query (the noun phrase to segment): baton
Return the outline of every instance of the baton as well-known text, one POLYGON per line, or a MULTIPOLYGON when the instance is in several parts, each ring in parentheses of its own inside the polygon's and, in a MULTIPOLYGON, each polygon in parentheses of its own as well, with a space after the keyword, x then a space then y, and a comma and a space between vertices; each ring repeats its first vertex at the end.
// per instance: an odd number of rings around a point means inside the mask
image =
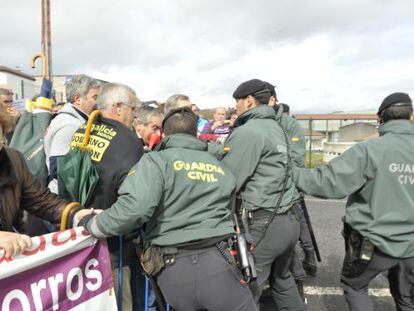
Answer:
POLYGON ((301 204, 303 212, 306 222, 307 223, 311 238, 314 249, 315 254, 318 262, 320 262, 322 261, 314 232, 312 226, 310 219, 310 217, 305 202, 303 193, 301 193, 300 196, 301 200, 301 204))

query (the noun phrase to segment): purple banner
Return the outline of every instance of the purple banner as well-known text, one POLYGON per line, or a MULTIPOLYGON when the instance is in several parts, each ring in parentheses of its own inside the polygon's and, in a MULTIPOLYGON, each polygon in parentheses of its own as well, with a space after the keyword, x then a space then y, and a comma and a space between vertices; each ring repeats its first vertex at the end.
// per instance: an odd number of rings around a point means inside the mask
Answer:
POLYGON ((0 281, 0 305, 2 311, 15 310, 68 310, 83 303, 92 298, 99 295, 108 290, 114 295, 112 291, 112 275, 108 251, 106 241, 99 241, 94 246, 83 249, 33 268, 29 270, 11 276, 0 281))

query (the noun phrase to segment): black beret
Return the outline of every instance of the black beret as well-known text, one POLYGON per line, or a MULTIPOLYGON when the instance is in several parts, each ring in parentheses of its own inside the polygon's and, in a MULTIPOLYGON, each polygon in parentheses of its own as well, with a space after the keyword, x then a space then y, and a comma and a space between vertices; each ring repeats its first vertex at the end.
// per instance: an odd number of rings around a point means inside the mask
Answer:
POLYGON ((234 92, 233 94, 233 98, 237 100, 238 99, 245 98, 250 95, 268 94, 269 95, 270 93, 265 83, 265 82, 262 81, 258 79, 254 79, 241 83, 234 92))
POLYGON ((284 103, 280 103, 275 106, 278 107, 282 108, 284 113, 288 113, 289 115, 290 110, 290 106, 284 103))
POLYGON ((395 93, 391 94, 384 99, 379 108, 377 114, 380 115, 383 110, 392 106, 412 106, 412 101, 408 94, 399 92, 400 93, 395 93))
POLYGON ((270 93, 270 96, 272 96, 276 98, 277 98, 275 90, 275 86, 268 82, 265 82, 266 86, 270 93))

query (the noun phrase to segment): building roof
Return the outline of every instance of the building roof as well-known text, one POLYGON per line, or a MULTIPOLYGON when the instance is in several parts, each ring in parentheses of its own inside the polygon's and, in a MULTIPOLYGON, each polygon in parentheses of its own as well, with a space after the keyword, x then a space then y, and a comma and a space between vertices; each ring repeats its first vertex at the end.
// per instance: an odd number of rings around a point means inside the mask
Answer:
POLYGON ((340 127, 340 129, 344 128, 355 127, 365 127, 376 128, 378 125, 376 123, 366 122, 360 122, 362 121, 354 123, 344 125, 340 127))
POLYGON ((343 113, 334 113, 330 114, 295 114, 294 117, 298 120, 376 120, 378 115, 374 114, 353 114, 347 113, 349 114, 343 113))
POLYGON ((379 133, 375 133, 371 134, 363 138, 362 141, 365 141, 375 139, 379 137, 379 133))
MULTIPOLYGON (((318 131, 312 130, 312 137, 325 137, 326 135, 318 131)), ((310 136, 310 130, 308 129, 304 129, 304 136, 310 136)))
POLYGON ((34 76, 24 73, 18 70, 14 69, 4 66, 0 66, 0 72, 4 72, 19 76, 30 80, 35 81, 35 80, 34 76))
MULTIPOLYGON (((73 74, 63 75, 58 75, 52 74, 53 78, 63 78, 63 79, 74 76, 73 74)), ((93 79, 100 81, 102 83, 109 83, 109 81, 104 80, 96 78, 93 77, 93 79)), ((36 75, 34 76, 37 80, 42 81, 40 80, 44 77, 41 75, 36 75)))

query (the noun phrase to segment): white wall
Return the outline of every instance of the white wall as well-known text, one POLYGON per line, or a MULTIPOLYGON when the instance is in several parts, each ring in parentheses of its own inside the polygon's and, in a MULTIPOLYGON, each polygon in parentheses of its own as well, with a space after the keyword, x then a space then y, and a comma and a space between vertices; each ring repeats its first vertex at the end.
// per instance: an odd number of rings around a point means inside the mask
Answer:
POLYGON ((3 72, 0 72, 0 85, 6 85, 7 83, 7 74, 3 72))
POLYGON ((11 88, 14 93, 14 98, 16 99, 20 99, 23 97, 22 94, 22 90, 21 81, 23 81, 24 89, 24 98, 26 98, 31 99, 35 94, 34 85, 34 81, 33 81, 29 79, 8 73, 2 72, 0 72, 0 84, 5 85, 6 85, 10 88, 11 88))
POLYGON ((357 143, 355 142, 337 142, 335 143, 331 142, 327 142, 324 144, 323 153, 323 161, 326 163, 330 162, 332 159, 340 155, 350 148, 357 143))

